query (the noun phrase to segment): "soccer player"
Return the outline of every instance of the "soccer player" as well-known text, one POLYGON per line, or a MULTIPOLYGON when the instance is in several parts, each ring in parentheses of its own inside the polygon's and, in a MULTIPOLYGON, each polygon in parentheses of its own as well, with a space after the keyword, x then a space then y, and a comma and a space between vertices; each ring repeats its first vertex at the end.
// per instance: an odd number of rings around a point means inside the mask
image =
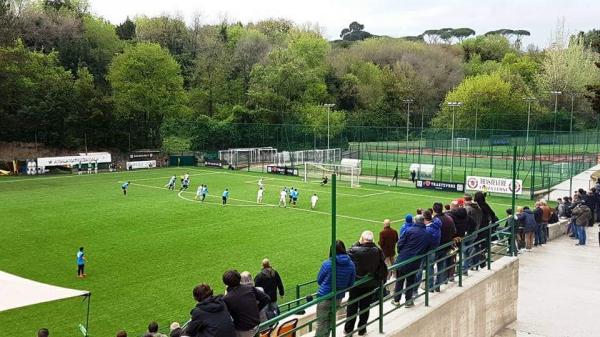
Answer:
POLYGON ((398 179, 398 167, 396 167, 396 168, 393 175, 392 181, 396 181, 397 183, 398 179))
POLYGON ((98 172, 98 162, 96 159, 94 167, 94 174, 97 174, 98 172))
POLYGON ((293 207, 296 207, 297 201, 298 200, 299 192, 298 193, 297 189, 293 189, 292 194, 292 199, 293 207))
POLYGON ((279 200, 278 207, 281 207, 283 204, 283 207, 287 207, 286 203, 287 195, 287 190, 285 186, 280 193, 280 196, 279 200))
POLYGON ((226 188, 223 193, 222 196, 222 204, 224 207, 227 203, 227 200, 229 196, 229 192, 227 188, 226 188))
POLYGON ((328 176, 324 176, 320 185, 323 186, 327 184, 328 182, 328 176))
POLYGON ((259 189, 263 189, 264 187, 264 183, 263 178, 260 178, 258 182, 258 185, 259 189))
POLYGON ((189 177, 190 176, 186 174, 182 183, 182 188, 181 186, 180 191, 185 190, 187 190, 189 186, 190 181, 189 177))
POLYGON ((175 176, 177 175, 174 175, 170 178, 169 182, 164 186, 166 187, 170 190, 174 190, 176 182, 177 177, 175 176))
POLYGON ((316 207, 317 202, 319 198, 318 197, 316 193, 315 194, 314 193, 312 197, 311 195, 311 209, 315 209, 316 207))
POLYGON ((79 278, 83 278, 87 275, 84 272, 85 263, 87 260, 84 255, 84 247, 80 247, 78 252, 77 253, 77 258, 78 272, 78 276, 79 278))
POLYGON ((207 185, 203 185, 202 194, 201 201, 204 201, 207 195, 208 191, 207 185))
POLYGON ((257 203, 262 203, 263 199, 264 191, 263 187, 260 187, 257 194, 257 203))
POLYGON ((194 200, 199 200, 197 199, 201 197, 204 186, 203 184, 202 184, 198 186, 196 194, 194 198, 194 200))
POLYGON ((127 195, 127 192, 130 182, 128 181, 121 186, 123 191, 123 194, 126 195, 127 195))
POLYGON ((292 186, 287 192, 288 192, 288 196, 289 200, 288 202, 291 206, 292 205, 294 189, 292 186))

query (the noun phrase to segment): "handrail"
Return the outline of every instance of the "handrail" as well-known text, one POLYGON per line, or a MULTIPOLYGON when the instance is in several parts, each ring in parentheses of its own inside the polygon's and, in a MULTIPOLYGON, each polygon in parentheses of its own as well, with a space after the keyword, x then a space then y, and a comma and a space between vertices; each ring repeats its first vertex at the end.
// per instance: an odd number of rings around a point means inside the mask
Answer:
MULTIPOLYGON (((436 259, 436 253, 452 248, 456 244, 453 240, 423 254, 399 262, 388 267, 389 272, 395 271, 402 267, 417 261, 424 261, 423 267, 425 271, 424 279, 425 287, 425 293, 414 297, 425 296, 425 305, 429 305, 429 293, 440 286, 434 283, 432 289, 428 283, 442 273, 446 273, 453 268, 457 268, 458 286, 462 286, 463 277, 469 272, 463 268, 464 262, 471 260, 485 252, 485 261, 488 269, 492 268, 492 255, 499 254, 493 251, 492 246, 505 248, 510 246, 510 242, 515 241, 510 232, 501 224, 507 224, 508 217, 499 220, 489 225, 479 229, 462 238, 458 246, 458 250, 451 255, 436 259), (456 261, 451 263, 442 270, 433 273, 432 266, 441 261, 450 259, 456 257, 456 261), (466 256, 466 249, 475 247, 481 244, 483 246, 480 250, 473 252, 470 256, 466 256), (485 238, 476 240, 480 233, 485 233, 485 238), (508 236, 501 239, 499 234, 508 236), (493 237, 498 237, 494 244, 493 237), (466 242, 470 242, 467 246, 466 242)), ((304 313, 306 309, 345 293, 349 290, 375 280, 370 274, 356 281, 350 288, 338 290, 335 294, 331 292, 323 296, 319 296, 304 304, 299 304, 303 297, 289 302, 296 302, 298 306, 260 324, 259 332, 291 316, 304 313)), ((399 279, 383 282, 368 294, 378 295, 378 303, 371 304, 368 309, 361 310, 350 318, 356 318, 360 313, 375 307, 379 307, 379 314, 377 318, 370 321, 367 325, 378 322, 380 332, 383 333, 383 317, 399 308, 399 306, 384 313, 383 303, 391 299, 397 293, 391 292, 385 296, 385 287, 404 280, 411 275, 415 275, 421 271, 421 268, 399 279)), ((292 331, 298 331, 306 326, 310 329, 316 320, 314 319, 297 327, 292 331)), ((341 310, 361 299, 357 298, 345 303, 337 310, 341 310)), ((403 294, 409 289, 418 289, 419 283, 410 285, 398 294, 403 294)), ((297 285, 297 295, 299 298, 299 287, 314 283, 317 281, 309 281, 297 285)), ((334 327, 344 323, 348 318, 347 316, 341 323, 333 324, 334 327)), ((358 327, 354 332, 363 327, 358 327)))

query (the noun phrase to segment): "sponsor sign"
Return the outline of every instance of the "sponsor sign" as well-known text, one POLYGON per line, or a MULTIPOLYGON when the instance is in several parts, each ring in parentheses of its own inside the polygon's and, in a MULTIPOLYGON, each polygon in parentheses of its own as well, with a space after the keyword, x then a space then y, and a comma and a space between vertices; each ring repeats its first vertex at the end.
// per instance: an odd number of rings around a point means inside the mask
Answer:
POLYGON ((127 170, 152 168, 156 167, 156 161, 154 160, 151 160, 147 161, 135 161, 127 162, 127 170))
MULTIPOLYGON (((487 192, 499 193, 508 194, 512 194, 512 179, 497 178, 489 177, 467 176, 465 186, 466 184, 466 189, 471 190, 487 192)), ((523 184, 522 180, 515 180, 515 194, 522 194, 523 184)))
POLYGON ((269 165, 268 167, 267 165, 267 172, 270 173, 274 174, 287 175, 298 176, 299 172, 297 168, 294 168, 290 167, 269 165))
POLYGON ((223 162, 219 160, 206 160, 204 164, 205 167, 212 167, 223 168, 223 162))
POLYGON ((447 182, 427 180, 416 180, 416 188, 423 189, 430 189, 443 191, 458 192, 464 192, 464 184, 459 183, 447 182))
POLYGON ((47 157, 37 158, 37 167, 62 166, 74 166, 79 164, 100 163, 111 163, 111 154, 106 152, 101 152, 99 153, 91 153, 85 154, 85 153, 74 156, 47 157))

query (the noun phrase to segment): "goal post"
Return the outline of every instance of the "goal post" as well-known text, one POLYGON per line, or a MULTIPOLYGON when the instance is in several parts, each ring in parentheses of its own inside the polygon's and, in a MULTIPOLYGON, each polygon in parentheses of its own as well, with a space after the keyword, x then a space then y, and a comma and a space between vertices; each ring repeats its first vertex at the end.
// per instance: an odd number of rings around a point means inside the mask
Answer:
POLYGON ((303 171, 301 175, 304 182, 321 182, 325 176, 329 178, 335 173, 340 181, 348 181, 353 188, 360 187, 360 175, 361 171, 360 164, 360 160, 353 159, 356 163, 345 162, 342 159, 342 164, 335 164, 319 163, 307 162, 303 164, 302 169, 303 171))
POLYGON ((464 150, 469 151, 470 147, 470 138, 455 138, 455 149, 458 150, 464 150))

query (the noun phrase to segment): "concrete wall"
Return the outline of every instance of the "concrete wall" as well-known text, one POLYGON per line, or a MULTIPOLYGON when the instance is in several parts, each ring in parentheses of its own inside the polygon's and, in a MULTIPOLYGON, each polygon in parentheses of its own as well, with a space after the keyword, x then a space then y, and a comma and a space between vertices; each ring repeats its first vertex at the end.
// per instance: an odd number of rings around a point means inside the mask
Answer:
POLYGON ((492 337, 517 318, 518 278, 519 263, 517 258, 505 257, 494 263, 493 271, 483 271, 478 274, 466 279, 465 286, 449 289, 448 294, 442 294, 439 299, 433 296, 430 307, 414 307, 421 313, 411 313, 416 315, 412 321, 396 324, 392 321, 385 326, 385 336, 402 337, 463 337, 467 336, 480 337, 492 337))
POLYGON ((566 234, 567 229, 568 225, 568 219, 560 219, 558 223, 548 225, 549 233, 549 241, 556 239, 565 234, 566 234))

